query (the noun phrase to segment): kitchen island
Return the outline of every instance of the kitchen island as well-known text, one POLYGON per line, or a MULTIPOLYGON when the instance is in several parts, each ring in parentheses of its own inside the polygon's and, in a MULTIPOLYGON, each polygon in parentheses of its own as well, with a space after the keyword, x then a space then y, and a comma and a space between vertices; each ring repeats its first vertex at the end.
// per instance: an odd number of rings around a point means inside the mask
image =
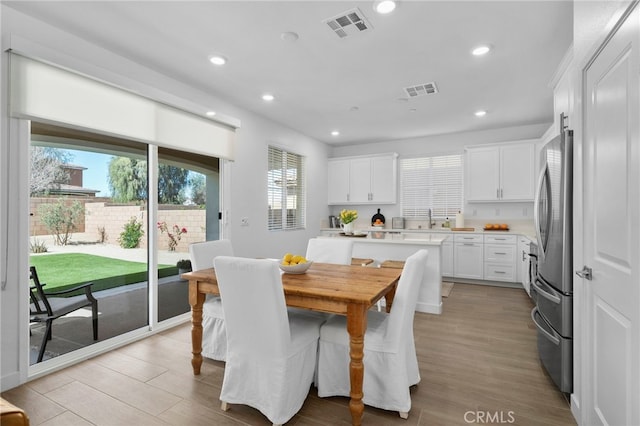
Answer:
POLYGON ((323 232, 322 238, 348 238, 353 240, 353 257, 374 259, 374 267, 386 260, 399 260, 403 261, 420 249, 428 249, 428 255, 426 268, 416 306, 416 311, 435 314, 441 314, 442 308, 441 288, 442 284, 442 243, 450 236, 446 234, 406 233, 369 231, 363 236, 345 236, 338 232, 323 232))

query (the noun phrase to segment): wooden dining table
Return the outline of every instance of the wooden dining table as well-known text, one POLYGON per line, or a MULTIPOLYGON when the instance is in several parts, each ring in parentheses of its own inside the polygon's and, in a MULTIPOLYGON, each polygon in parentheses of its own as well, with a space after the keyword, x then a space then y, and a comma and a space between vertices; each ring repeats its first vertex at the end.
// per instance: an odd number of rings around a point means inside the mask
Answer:
MULTIPOLYGON (((363 381, 364 373, 363 356, 364 340, 367 324, 367 312, 383 296, 386 300, 387 311, 390 311, 398 281, 402 271, 398 269, 375 268, 356 265, 343 265, 319 263, 314 262, 305 274, 282 274, 282 282, 287 306, 347 316, 347 329, 350 339, 350 409, 353 425, 361 425, 364 410, 363 397, 363 381)), ((189 301, 192 311, 192 364, 194 375, 199 375, 203 361, 201 353, 202 347, 202 311, 206 294, 219 294, 215 271, 211 268, 182 274, 182 278, 189 281, 189 301)))

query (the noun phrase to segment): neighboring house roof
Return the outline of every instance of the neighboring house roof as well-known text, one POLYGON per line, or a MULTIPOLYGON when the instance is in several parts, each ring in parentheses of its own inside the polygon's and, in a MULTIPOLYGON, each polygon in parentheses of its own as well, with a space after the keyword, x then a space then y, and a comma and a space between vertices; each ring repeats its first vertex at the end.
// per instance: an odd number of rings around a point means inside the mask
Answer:
POLYGON ((95 197, 97 192, 101 192, 98 190, 80 187, 72 185, 65 184, 61 184, 58 188, 48 190, 50 194, 67 195, 82 195, 93 196, 95 197))

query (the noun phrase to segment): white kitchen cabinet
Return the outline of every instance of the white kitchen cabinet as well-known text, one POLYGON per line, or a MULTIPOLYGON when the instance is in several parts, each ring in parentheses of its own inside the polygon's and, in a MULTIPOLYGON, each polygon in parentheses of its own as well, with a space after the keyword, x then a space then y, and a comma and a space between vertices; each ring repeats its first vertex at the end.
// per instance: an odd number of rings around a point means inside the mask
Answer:
POLYGON ((442 243, 442 275, 446 277, 454 277, 454 247, 453 238, 452 236, 442 243))
POLYGON ((511 282, 519 282, 516 272, 517 268, 516 260, 517 244, 517 237, 514 235, 498 235, 488 234, 484 236, 484 280, 511 282))
POLYGON ((483 268, 484 264, 483 253, 483 240, 481 234, 465 234, 463 235, 454 235, 454 277, 458 278, 479 279, 484 279, 483 268))
POLYGON ((339 160, 335 159, 328 162, 328 204, 346 204, 348 201, 349 193, 350 171, 350 160, 339 160))
POLYGON ((503 201, 533 201, 534 195, 534 144, 529 142, 522 142, 515 144, 505 144, 466 148, 465 169, 466 200, 470 202, 503 201))
POLYGON ((518 266, 518 274, 519 280, 522 284, 526 292, 530 295, 530 281, 529 268, 530 260, 529 256, 530 248, 530 240, 527 238, 522 236, 518 238, 517 262, 518 266))
POLYGON ((328 160, 328 204, 396 204, 397 170, 397 154, 384 154, 384 155, 361 157, 349 157, 332 159, 328 160))

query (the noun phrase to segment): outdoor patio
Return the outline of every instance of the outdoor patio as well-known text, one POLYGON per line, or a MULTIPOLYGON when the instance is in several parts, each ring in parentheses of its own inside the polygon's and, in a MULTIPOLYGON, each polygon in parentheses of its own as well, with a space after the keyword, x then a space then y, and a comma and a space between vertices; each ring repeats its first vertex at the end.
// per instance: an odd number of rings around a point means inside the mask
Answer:
MULTIPOLYGON (((147 282, 142 282, 96 292, 93 294, 98 299, 99 317, 99 342, 147 325, 147 282)), ((47 344, 43 361, 95 343, 92 337, 91 308, 83 308, 53 322, 52 331, 52 339, 47 344)), ((147 262, 147 249, 125 249, 113 244, 90 243, 82 240, 82 234, 74 234, 73 243, 66 246, 55 246, 51 237, 37 237, 47 244, 48 252, 39 256, 61 253, 82 253, 114 258, 130 261, 147 262)), ((187 282, 180 280, 177 275, 159 279, 158 304, 158 319, 161 321, 190 311, 187 282)), ((30 342, 30 363, 35 364, 45 328, 43 324, 32 324, 30 342)), ((158 263, 175 265, 178 260, 190 258, 187 252, 171 252, 164 250, 158 253, 158 263)))

